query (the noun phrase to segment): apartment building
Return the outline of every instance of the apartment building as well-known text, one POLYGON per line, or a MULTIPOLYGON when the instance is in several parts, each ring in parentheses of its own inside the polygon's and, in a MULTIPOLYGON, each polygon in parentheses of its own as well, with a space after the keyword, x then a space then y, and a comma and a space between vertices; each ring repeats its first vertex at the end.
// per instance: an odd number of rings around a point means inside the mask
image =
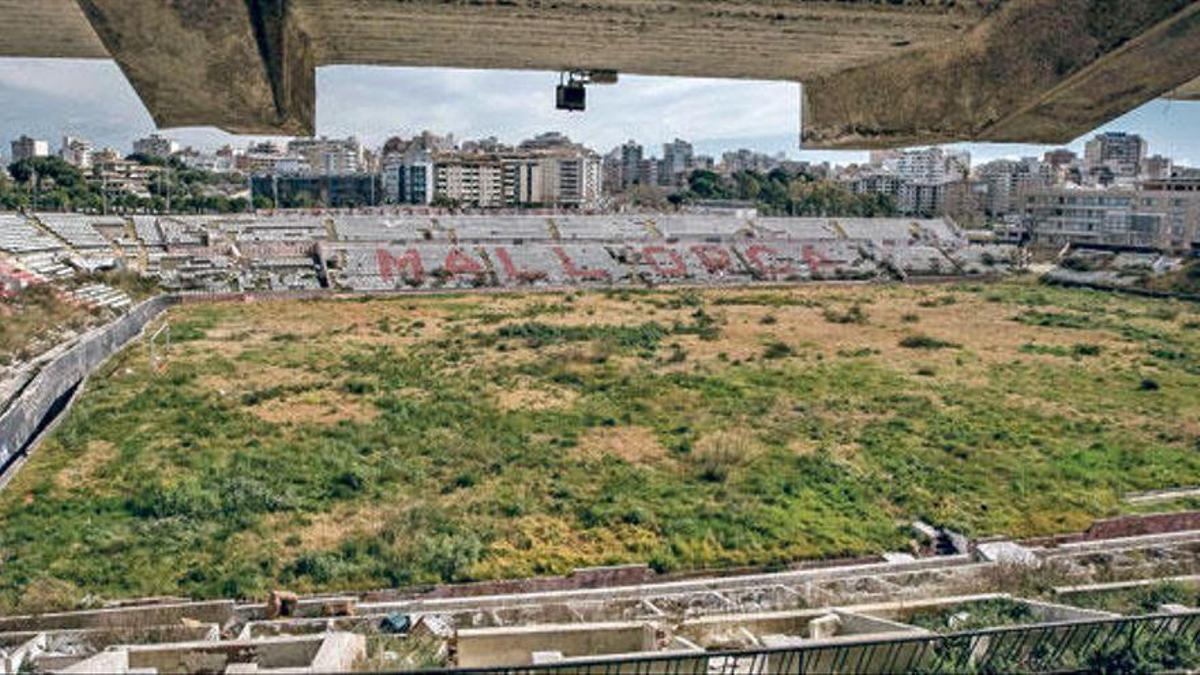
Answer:
POLYGON ((571 208, 594 208, 599 204, 603 181, 600 157, 582 146, 566 143, 548 144, 542 143, 535 147, 524 146, 515 150, 493 153, 474 153, 461 151, 438 153, 433 156, 434 194, 462 205, 483 208, 497 207, 548 206, 571 208))
POLYGON ((344 175, 360 173, 366 169, 365 155, 361 143, 353 137, 342 139, 332 139, 325 137, 292 139, 288 144, 288 154, 305 160, 311 173, 322 175, 344 175))
POLYGON ((58 154, 61 159, 71 165, 84 170, 91 168, 93 147, 90 141, 69 136, 64 136, 58 154))
POLYGON ((429 204, 433 197, 435 178, 435 170, 431 153, 422 146, 412 146, 401 152, 393 152, 385 155, 382 159, 382 178, 385 200, 389 203, 423 205, 429 204))
POLYGON ((510 198, 509 205, 522 206, 556 206, 572 208, 595 208, 599 203, 602 185, 602 171, 599 157, 587 151, 549 153, 529 156, 512 155, 502 160, 505 172, 506 191, 510 198))
POLYGON ((984 201, 984 210, 991 216, 998 217, 1013 213, 1020 213, 1023 207, 1021 196, 1028 192, 1054 186, 1058 181, 1056 177, 1058 171, 1054 165, 1031 157, 1018 160, 997 160, 980 165, 976 170, 976 175, 979 181, 986 185, 986 197, 984 201))
POLYGON ((1162 213, 1163 221, 1162 244, 1168 250, 1182 251, 1187 250, 1200 251, 1200 177, 1174 177, 1142 181, 1140 185, 1139 201, 1137 206, 1140 211, 1162 213))
POLYGON ((1035 242, 1055 246, 1067 244, 1086 245, 1114 248, 1136 248, 1183 252, 1200 248, 1200 179, 1173 178, 1143 182, 1135 188, 1091 189, 1072 187, 1057 187, 1031 191, 1025 197, 1024 213, 1027 225, 1035 242))
POLYGON ((170 157, 180 150, 179 146, 177 142, 157 134, 153 134, 144 138, 138 139, 133 142, 133 153, 153 157, 165 159, 170 157))
POLYGON ((1139 135, 1120 132, 1109 132, 1096 135, 1085 144, 1085 165, 1090 175, 1098 175, 1102 172, 1110 172, 1114 177, 1131 179, 1140 175, 1142 161, 1146 158, 1148 146, 1145 140, 1139 135))
POLYGON ((149 185, 158 178, 164 168, 159 166, 145 165, 138 162, 125 159, 112 150, 92 154, 91 182, 101 185, 106 192, 127 192, 142 197, 150 196, 149 185))
POLYGON ((48 141, 30 138, 24 134, 17 139, 11 142, 11 161, 15 163, 27 159, 49 156, 49 145, 48 141))
POLYGON ((454 152, 434 156, 435 196, 466 206, 482 208, 500 208, 508 203, 505 190, 504 167, 498 155, 479 155, 454 152))

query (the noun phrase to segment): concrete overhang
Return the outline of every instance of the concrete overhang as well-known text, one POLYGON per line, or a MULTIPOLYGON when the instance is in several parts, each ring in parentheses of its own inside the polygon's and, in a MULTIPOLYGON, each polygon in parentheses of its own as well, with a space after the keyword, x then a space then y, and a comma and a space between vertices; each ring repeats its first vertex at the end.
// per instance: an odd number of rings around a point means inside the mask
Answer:
POLYGON ((350 64, 547 70, 600 69, 636 74, 803 81, 803 142, 806 147, 886 147, 944 141, 980 140, 1054 142, 1069 140, 1155 97, 1200 98, 1200 57, 1192 46, 1200 42, 1197 0, 666 0, 39 0, 0 0, 0 21, 6 28, 0 56, 114 58, 160 126, 209 125, 240 133, 310 134, 314 125, 315 69, 322 65, 350 64))

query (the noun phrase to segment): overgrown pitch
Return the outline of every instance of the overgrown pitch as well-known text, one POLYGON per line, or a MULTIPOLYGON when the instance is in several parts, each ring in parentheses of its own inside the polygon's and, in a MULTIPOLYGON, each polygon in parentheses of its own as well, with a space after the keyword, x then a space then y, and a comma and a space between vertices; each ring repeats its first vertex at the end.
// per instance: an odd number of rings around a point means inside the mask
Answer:
POLYGON ((1085 528, 1093 518, 1120 513, 1122 492, 1200 483, 1200 312, 1195 305, 1051 288, 1016 281, 984 286, 810 286, 788 289, 416 297, 180 306, 170 312, 174 349, 164 373, 150 373, 143 346, 130 347, 93 378, 71 414, 0 496, 0 590, 10 605, 94 591, 107 597, 162 594, 258 596, 270 588, 346 589, 566 572, 576 566, 645 560, 665 571, 905 549, 914 517, 976 534, 1034 535, 1085 528))

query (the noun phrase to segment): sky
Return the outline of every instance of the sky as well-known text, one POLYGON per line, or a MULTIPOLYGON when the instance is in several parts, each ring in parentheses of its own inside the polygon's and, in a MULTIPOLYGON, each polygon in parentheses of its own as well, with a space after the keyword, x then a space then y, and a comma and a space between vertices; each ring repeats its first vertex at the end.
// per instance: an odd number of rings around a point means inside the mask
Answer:
MULTIPOLYGON (((802 151, 799 147, 799 87, 794 83, 711 79, 622 76, 617 85, 589 87, 587 113, 571 113, 554 110, 553 93, 559 74, 547 72, 378 67, 374 66, 334 66, 317 70, 317 133, 338 138, 353 134, 370 147, 378 147, 392 135, 408 136, 426 129, 463 139, 495 136, 510 144, 544 131, 559 131, 603 153, 630 138, 639 141, 653 154, 661 155, 661 144, 677 137, 694 142, 698 153, 719 157, 722 151, 743 147, 770 153, 784 152, 792 159, 846 163, 863 161, 865 152, 802 151)), ((22 133, 49 140, 56 149, 63 134, 91 139, 97 146, 129 151, 132 140, 155 130, 152 120, 114 62, 106 60, 0 59, 0 156, 8 156, 8 142, 22 133)), ((1148 139, 1151 153, 1172 156, 1177 163, 1200 166, 1200 102, 1154 101, 1096 130, 1135 131, 1148 139)), ((229 143, 243 147, 250 139, 207 128, 165 130, 164 135, 203 150, 229 143)), ((1001 144, 963 144, 977 163, 997 158, 1039 155, 1050 147, 1001 144)), ((1089 134, 1069 145, 1079 152, 1089 134)))

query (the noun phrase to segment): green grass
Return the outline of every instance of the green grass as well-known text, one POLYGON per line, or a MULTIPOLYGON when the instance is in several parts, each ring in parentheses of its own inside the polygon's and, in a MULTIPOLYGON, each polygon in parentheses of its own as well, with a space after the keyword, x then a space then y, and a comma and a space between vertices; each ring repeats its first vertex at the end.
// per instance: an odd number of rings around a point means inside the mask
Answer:
POLYGON ((1200 336, 1182 326, 1197 315, 1190 305, 1017 283, 952 289, 957 302, 938 311, 974 318, 991 311, 1018 338, 1004 354, 937 325, 957 349, 895 348, 910 327, 900 318, 922 298, 906 287, 835 289, 843 302, 875 303, 870 325, 848 329, 823 322, 820 286, 804 291, 580 295, 567 304, 532 295, 499 308, 491 298, 461 296, 281 303, 186 305, 170 310, 174 348, 165 373, 150 373, 140 344, 111 359, 58 428, 0 496, 0 601, 14 605, 31 589, 70 589, 111 597, 166 594, 259 597, 271 588, 347 589, 559 573, 584 565, 646 562, 663 571, 742 565, 778 566, 802 558, 856 555, 905 547, 908 523, 916 517, 971 534, 1037 535, 1082 529, 1095 518, 1120 514, 1124 492, 1200 483, 1198 374, 1189 355, 1200 354, 1200 336), (1100 347, 1099 357, 1056 359, 1018 347, 1064 342, 1100 347), (1010 320, 1034 307, 1043 314, 1091 316, 1090 328, 1010 320), (854 343, 818 344, 791 333, 810 325, 854 334, 854 343), (497 393, 523 387, 544 393, 542 404, 502 402, 497 393), (612 438, 638 440, 643 453, 599 451, 612 438), (758 300, 767 301, 778 323, 762 324, 758 300), (647 300, 658 314, 646 321, 647 300))
POLYGON ((904 618, 904 622, 938 633, 960 632, 987 628, 1035 623, 1039 620, 1027 604, 1007 598, 996 598, 958 604, 914 613, 904 618))
POLYGON ((1139 615, 1159 612, 1162 604, 1177 604, 1191 607, 1195 607, 1200 599, 1195 589, 1175 582, 1163 582, 1148 586, 1142 586, 1118 590, 1075 594, 1061 600, 1067 604, 1090 609, 1095 609, 1129 615, 1139 615))
POLYGON ((1081 343, 1077 343, 1071 346, 1051 345, 1042 345, 1035 343, 1026 343, 1020 347, 1021 353, 1050 355, 1061 357, 1081 358, 1101 355, 1102 349, 1099 345, 1081 343))

